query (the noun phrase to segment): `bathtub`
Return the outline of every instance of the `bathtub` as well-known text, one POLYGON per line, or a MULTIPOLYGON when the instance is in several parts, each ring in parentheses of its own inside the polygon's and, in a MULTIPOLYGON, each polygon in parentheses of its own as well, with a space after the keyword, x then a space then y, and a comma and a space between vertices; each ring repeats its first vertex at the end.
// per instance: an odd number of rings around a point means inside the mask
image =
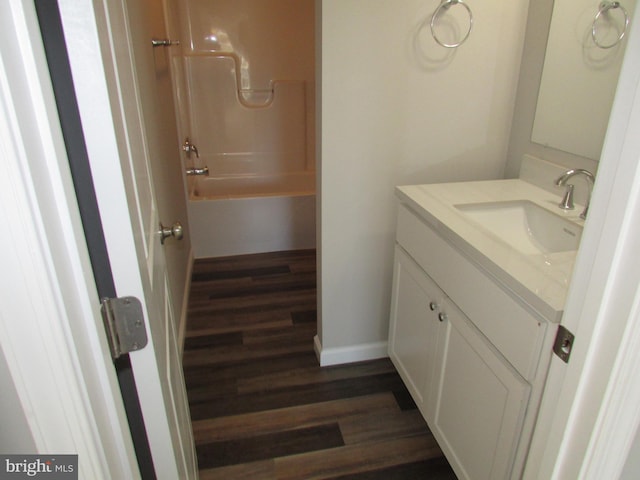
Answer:
POLYGON ((290 173, 257 175, 227 175, 195 178, 190 192, 188 205, 189 225, 195 259, 288 250, 315 248, 316 240, 315 209, 315 171, 290 173))

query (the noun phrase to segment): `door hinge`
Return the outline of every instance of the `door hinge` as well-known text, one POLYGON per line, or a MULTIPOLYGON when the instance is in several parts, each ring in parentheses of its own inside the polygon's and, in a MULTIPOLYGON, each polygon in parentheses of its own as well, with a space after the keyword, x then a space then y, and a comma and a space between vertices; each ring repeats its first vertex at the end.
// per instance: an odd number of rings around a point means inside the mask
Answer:
POLYGON ((144 321, 144 316, 141 303, 136 297, 122 297, 120 298, 103 298, 101 310, 111 352, 113 359, 118 359, 121 355, 144 348, 148 342, 144 321))
POLYGON ((575 337, 567 328, 560 324, 557 334, 553 348, 554 353, 559 357, 566 363, 568 363, 569 359, 572 349, 575 337))

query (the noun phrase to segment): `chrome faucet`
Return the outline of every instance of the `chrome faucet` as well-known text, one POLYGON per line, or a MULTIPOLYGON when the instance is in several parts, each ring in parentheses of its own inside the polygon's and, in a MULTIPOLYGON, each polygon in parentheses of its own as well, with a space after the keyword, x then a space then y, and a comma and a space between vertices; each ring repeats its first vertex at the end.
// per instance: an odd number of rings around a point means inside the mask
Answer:
POLYGON ((588 211, 592 189, 595 181, 594 175, 589 171, 582 169, 569 169, 560 176, 555 182, 555 186, 566 186, 566 190, 562 200, 559 204, 559 207, 566 210, 574 209, 573 200, 574 185, 566 183, 569 179, 577 175, 582 175, 586 178, 587 184, 587 197, 584 211, 580 214, 580 218, 585 219, 588 211))
POLYGON ((196 158, 199 158, 199 153, 197 147, 190 141, 189 137, 186 137, 184 141, 182 146, 182 150, 186 152, 188 158, 192 157, 191 156, 191 152, 195 154, 196 158))
POLYGON ((207 166, 205 166, 201 168, 194 167, 190 167, 185 170, 186 174, 186 175, 191 176, 203 176, 201 175, 208 176, 209 174, 209 170, 207 166))

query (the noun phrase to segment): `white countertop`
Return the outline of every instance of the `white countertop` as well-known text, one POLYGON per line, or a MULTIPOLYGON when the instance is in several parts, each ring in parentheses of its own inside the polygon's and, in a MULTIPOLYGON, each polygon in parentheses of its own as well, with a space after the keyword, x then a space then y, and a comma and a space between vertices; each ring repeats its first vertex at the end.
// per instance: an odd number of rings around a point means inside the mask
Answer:
POLYGON ((528 200, 579 225, 585 223, 578 217, 583 208, 577 204, 575 209, 567 212, 560 209, 558 205, 563 192, 559 190, 555 195, 522 180, 521 179, 401 186, 396 191, 398 198, 438 231, 441 235, 517 295, 526 303, 549 321, 560 322, 572 273, 576 252, 565 252, 529 255, 525 255, 513 249, 505 241, 471 221, 454 206, 467 203, 497 202, 519 200, 528 200))

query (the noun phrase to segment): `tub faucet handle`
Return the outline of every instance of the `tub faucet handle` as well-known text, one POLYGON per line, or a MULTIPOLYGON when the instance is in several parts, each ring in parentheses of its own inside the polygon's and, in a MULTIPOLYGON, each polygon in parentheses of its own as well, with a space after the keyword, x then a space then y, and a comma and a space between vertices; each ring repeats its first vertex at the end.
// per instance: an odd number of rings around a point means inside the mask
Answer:
POLYGON ((205 166, 201 168, 195 167, 191 167, 186 169, 186 175, 191 176, 203 176, 201 175, 208 176, 209 174, 209 170, 207 166, 205 166))
POLYGON ((186 137, 184 142, 182 146, 183 151, 187 152, 187 157, 190 158, 192 153, 196 154, 196 158, 199 158, 199 153, 197 147, 190 141, 189 137, 186 137))

